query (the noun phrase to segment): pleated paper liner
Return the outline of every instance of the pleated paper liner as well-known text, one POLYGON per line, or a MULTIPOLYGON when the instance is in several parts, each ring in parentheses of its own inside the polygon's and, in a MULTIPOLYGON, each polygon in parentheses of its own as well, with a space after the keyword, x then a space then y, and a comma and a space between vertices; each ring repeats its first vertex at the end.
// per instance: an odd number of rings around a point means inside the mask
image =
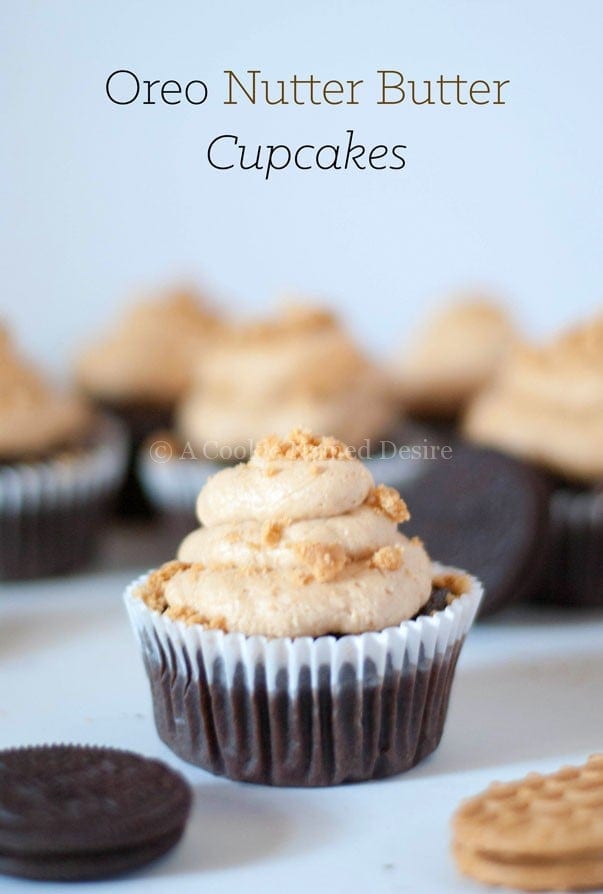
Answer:
POLYGON ((9 580, 36 578, 66 572, 82 566, 91 558, 108 505, 118 489, 125 469, 127 441, 122 427, 113 419, 101 417, 90 445, 45 461, 0 465, 0 579, 9 580))
MULTIPOLYGON (((146 576, 134 582, 126 591, 125 599, 130 619, 141 647, 152 694, 156 726, 161 739, 180 757, 213 773, 248 782, 287 786, 325 786, 385 777, 405 771, 432 752, 441 740, 455 668, 464 639, 475 617, 482 594, 481 584, 473 578, 470 590, 441 611, 377 632, 354 635, 270 639, 212 630, 172 620, 150 609, 133 594, 146 576)), ((453 570, 434 566, 434 573, 453 570)))

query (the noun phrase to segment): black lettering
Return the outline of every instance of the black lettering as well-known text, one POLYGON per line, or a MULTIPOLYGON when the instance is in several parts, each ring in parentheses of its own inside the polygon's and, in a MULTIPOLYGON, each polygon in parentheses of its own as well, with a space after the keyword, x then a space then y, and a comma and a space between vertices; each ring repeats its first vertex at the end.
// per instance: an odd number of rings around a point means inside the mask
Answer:
POLYGON ((181 93, 181 86, 176 80, 167 80, 162 84, 161 91, 161 98, 164 103, 171 105, 180 104, 181 100, 180 98, 173 100, 171 100, 167 97, 173 94, 179 97, 181 93), (173 87, 168 85, 176 85, 173 87))
POLYGON ((188 103, 195 105, 199 105, 203 104, 206 100, 208 95, 208 90, 207 86, 204 81, 198 80, 192 80, 187 83, 185 90, 185 97, 188 103), (202 98, 198 100, 194 100, 191 96, 189 92, 192 85, 199 85, 203 92, 202 98))
POLYGON ((220 170, 228 170, 233 168, 234 164, 221 165, 214 162, 212 155, 213 148, 222 140, 230 140, 234 141, 234 145, 238 146, 238 137, 235 135, 224 134, 217 137, 212 140, 208 147, 207 156, 209 164, 213 167, 220 170))
POLYGON ((140 88, 140 84, 136 75, 132 72, 128 70, 116 70, 108 77, 105 85, 105 89, 109 100, 116 104, 123 105, 130 104, 136 100, 139 94, 140 88), (127 75, 134 80, 135 86, 135 93, 130 99, 122 100, 116 99, 112 94, 112 85, 111 83, 114 77, 119 75, 127 75))
POLYGON ((350 166, 350 160, 354 163, 358 169, 365 170, 366 166, 359 163, 358 158, 362 157, 366 151, 364 146, 360 145, 353 146, 352 143, 354 136, 354 131, 350 129, 346 131, 348 135, 347 151, 346 152, 344 168, 347 170, 350 166))
POLYGON ((400 144, 392 147, 392 156, 402 163, 398 165, 390 165, 390 170, 400 170, 404 168, 406 163, 404 158, 398 150, 405 150, 408 146, 400 144))
POLYGON ((376 170, 383 170, 387 168, 387 164, 375 164, 375 159, 380 159, 386 157, 388 153, 388 148, 384 145, 377 145, 372 148, 368 156, 369 166, 376 170))

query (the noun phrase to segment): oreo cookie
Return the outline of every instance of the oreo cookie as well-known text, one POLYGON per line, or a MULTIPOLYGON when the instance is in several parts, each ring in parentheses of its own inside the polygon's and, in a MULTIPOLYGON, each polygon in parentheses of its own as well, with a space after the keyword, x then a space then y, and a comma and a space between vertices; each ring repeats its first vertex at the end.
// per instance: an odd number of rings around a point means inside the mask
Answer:
POLYGON ((33 879, 62 881, 99 879, 137 868, 164 854, 180 840, 191 806, 191 790, 186 781, 162 762, 125 751, 110 748, 69 745, 47 745, 0 751, 0 872, 33 879))
POLYGON ((411 520, 403 527, 406 534, 419 536, 425 543, 431 557, 444 564, 465 569, 483 582, 485 592, 480 611, 481 616, 495 612, 516 599, 530 598, 540 588, 547 559, 547 523, 549 488, 545 476, 526 464, 493 450, 475 447, 459 440, 449 438, 450 456, 422 462, 421 475, 404 485, 403 495, 411 510, 411 520))

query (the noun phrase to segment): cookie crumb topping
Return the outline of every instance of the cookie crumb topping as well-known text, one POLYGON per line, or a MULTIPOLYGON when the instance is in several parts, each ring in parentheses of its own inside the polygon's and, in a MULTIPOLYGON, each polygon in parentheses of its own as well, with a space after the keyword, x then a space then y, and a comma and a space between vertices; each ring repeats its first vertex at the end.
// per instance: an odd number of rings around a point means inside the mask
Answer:
POLYGON ((320 437, 314 435, 309 431, 298 428, 292 431, 286 438, 280 438, 276 435, 271 435, 259 441, 255 447, 254 456, 266 460, 304 460, 313 462, 323 460, 349 460, 353 458, 351 450, 342 442, 332 436, 320 437))
POLYGON ((396 545, 391 546, 386 546, 381 548, 374 553, 369 561, 369 566, 384 571, 396 571, 401 567, 403 560, 403 547, 396 545))
POLYGON ((393 521, 400 523, 408 521, 411 518, 407 505, 395 488, 381 484, 371 490, 366 500, 366 504, 375 510, 381 512, 393 521))
POLYGON ((347 563, 347 557, 344 547, 340 544, 326 544, 307 542, 302 542, 291 545, 297 558, 305 565, 309 566, 313 578, 320 582, 331 581, 337 576, 347 563))
POLYGON ((192 564, 174 560, 166 563, 152 572, 141 586, 136 590, 136 595, 146 603, 150 609, 161 613, 166 610, 167 604, 164 593, 165 585, 179 572, 190 568, 192 564))
POLYGON ((273 547, 277 546, 281 539, 283 529, 286 523, 272 520, 266 520, 263 524, 261 530, 261 542, 263 546, 273 547))
POLYGON ((205 629, 216 630, 221 630, 228 633, 228 626, 225 618, 221 617, 208 618, 192 609, 186 606, 181 605, 179 606, 170 606, 165 609, 165 615, 175 621, 181 621, 188 624, 201 624, 205 629))
POLYGON ((468 592, 471 588, 471 582, 467 574, 447 572, 439 575, 435 575, 433 579, 433 586, 437 588, 447 589, 453 597, 448 601, 452 602, 456 598, 468 592))

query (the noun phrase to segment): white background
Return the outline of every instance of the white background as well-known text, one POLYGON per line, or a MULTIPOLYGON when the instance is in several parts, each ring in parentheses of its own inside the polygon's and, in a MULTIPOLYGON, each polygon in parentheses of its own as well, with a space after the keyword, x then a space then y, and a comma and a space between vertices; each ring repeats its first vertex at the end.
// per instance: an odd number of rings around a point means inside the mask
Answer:
POLYGON ((0 170, 2 193, 2 315, 9 318, 27 348, 50 364, 65 367, 78 342, 105 323, 133 289, 150 287, 173 276, 200 276, 232 306, 266 307, 282 290, 321 295, 344 308, 354 328, 372 347, 390 351, 429 304, 468 282, 487 282, 509 298, 528 330, 548 332, 601 303, 601 99, 603 3, 445 0, 438 2, 230 2, 101 2, 0 0, 2 131, 0 170), (350 126, 365 145, 407 143, 405 172, 284 172, 265 183, 261 174, 212 171, 205 158, 208 141, 220 133, 238 133, 246 143, 339 142, 350 126), (320 78, 365 78, 359 107, 224 107, 224 68, 257 68, 273 79, 313 73, 320 78), (511 79, 506 107, 381 107, 374 104, 377 68, 394 68, 416 79, 461 74, 463 78, 511 79), (211 94, 205 106, 112 106, 103 88, 110 71, 126 67, 145 79, 205 79, 211 94))

